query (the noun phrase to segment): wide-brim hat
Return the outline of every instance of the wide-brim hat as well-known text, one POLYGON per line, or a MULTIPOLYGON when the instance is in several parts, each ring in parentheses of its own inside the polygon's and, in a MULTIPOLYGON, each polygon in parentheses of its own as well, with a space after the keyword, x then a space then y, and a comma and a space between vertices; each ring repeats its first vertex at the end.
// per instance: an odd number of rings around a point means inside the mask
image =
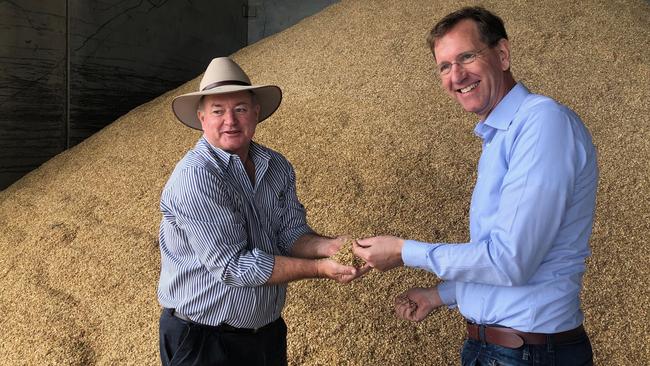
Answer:
POLYGON ((258 123, 263 121, 274 113, 280 105, 282 98, 282 91, 278 86, 272 85, 252 85, 249 78, 239 65, 227 57, 220 57, 212 60, 208 66, 200 82, 199 91, 185 94, 175 97, 172 102, 172 109, 177 118, 186 125, 197 130, 202 130, 201 123, 197 115, 198 104, 201 96, 233 93, 248 90, 254 93, 260 108, 258 123))

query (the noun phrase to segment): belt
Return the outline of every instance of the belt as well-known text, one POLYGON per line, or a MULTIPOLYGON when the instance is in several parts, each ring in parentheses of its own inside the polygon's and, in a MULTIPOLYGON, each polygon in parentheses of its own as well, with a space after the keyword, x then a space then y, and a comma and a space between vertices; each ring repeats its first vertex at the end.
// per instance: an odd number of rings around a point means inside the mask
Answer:
POLYGON ((235 327, 225 323, 220 324, 217 326, 212 326, 199 323, 195 322, 185 315, 176 311, 173 309, 165 309, 168 311, 175 317, 189 323, 212 329, 219 332, 229 333, 248 334, 255 334, 260 332, 270 327, 280 320, 280 318, 262 327, 258 328, 241 328, 235 327))
POLYGON ((571 330, 552 334, 523 332, 511 328, 496 326, 484 325, 480 325, 468 322, 467 327, 468 338, 512 349, 518 348, 525 344, 534 345, 542 345, 550 343, 555 344, 561 344, 577 340, 587 336, 583 325, 571 330))

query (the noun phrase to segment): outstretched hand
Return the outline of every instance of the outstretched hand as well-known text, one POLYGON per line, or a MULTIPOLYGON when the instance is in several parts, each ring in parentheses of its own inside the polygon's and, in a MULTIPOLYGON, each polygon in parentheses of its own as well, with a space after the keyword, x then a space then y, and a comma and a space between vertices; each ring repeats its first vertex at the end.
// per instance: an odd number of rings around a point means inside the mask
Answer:
POLYGON ((320 277, 331 279, 343 284, 348 283, 364 275, 372 269, 369 265, 365 265, 359 269, 353 266, 347 266, 330 259, 319 259, 319 271, 320 277))
POLYGON ((402 248, 404 244, 404 240, 393 236, 378 236, 376 237, 367 238, 357 240, 353 247, 353 251, 355 255, 363 259, 368 265, 381 271, 386 271, 399 266, 403 265, 401 254, 402 248))
POLYGON ((405 292, 399 295, 395 299, 395 312, 397 316, 402 319, 418 322, 424 319, 436 308, 443 304, 436 288, 412 288, 405 292))

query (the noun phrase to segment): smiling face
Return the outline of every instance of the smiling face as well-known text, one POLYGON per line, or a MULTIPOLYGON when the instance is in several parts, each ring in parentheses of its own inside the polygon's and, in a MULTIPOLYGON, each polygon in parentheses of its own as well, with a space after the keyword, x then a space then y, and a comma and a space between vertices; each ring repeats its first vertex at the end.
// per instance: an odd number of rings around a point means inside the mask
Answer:
POLYGON ((235 93, 205 96, 197 112, 206 139, 212 145, 228 152, 239 155, 243 162, 246 158, 251 141, 254 135, 258 119, 260 108, 249 91, 244 91, 235 93))
POLYGON ((483 121, 499 102, 515 84, 509 69, 510 65, 509 45, 507 39, 502 39, 493 47, 488 47, 481 39, 476 23, 472 20, 468 19, 459 22, 447 33, 435 41, 434 54, 437 64, 448 63, 452 64, 450 73, 441 76, 442 88, 467 111, 477 114, 483 121), (457 64, 460 54, 481 51, 473 62, 466 64, 457 64))

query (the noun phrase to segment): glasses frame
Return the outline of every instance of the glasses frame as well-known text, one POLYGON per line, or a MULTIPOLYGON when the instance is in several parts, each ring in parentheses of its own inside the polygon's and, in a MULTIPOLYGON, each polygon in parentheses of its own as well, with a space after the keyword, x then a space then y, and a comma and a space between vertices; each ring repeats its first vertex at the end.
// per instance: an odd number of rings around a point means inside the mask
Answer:
POLYGON ((482 52, 491 47, 486 45, 484 48, 477 50, 463 52, 456 56, 456 60, 450 63, 448 62, 436 65, 436 72, 439 77, 443 77, 451 74, 452 69, 454 64, 461 66, 470 64, 474 62, 480 56, 482 52), (444 70, 448 71, 441 71, 443 66, 449 66, 450 67, 444 70))

